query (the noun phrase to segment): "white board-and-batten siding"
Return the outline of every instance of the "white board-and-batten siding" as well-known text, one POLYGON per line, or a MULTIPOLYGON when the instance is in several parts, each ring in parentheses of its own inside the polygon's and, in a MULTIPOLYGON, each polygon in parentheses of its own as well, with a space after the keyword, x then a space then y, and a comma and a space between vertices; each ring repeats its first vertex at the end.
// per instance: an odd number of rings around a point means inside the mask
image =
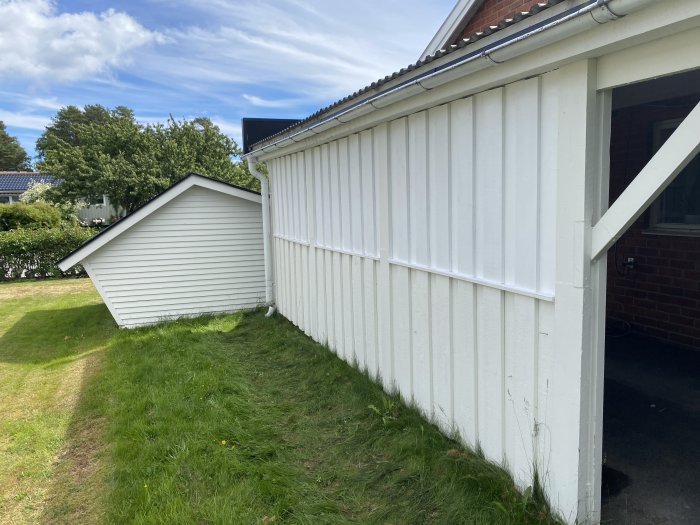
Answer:
POLYGON ((259 306, 265 299, 261 204, 194 185, 167 203, 87 257, 82 263, 120 326, 132 327, 155 323, 167 319, 211 313, 229 312, 259 306))
POLYGON ((488 459, 507 465, 520 486, 531 485, 535 467, 542 473, 554 470, 547 440, 548 377, 556 373, 551 363, 555 275, 555 242, 558 99, 557 71, 412 114, 306 150, 268 160, 271 182, 271 198, 277 304, 281 313, 319 342, 327 344, 336 354, 378 378, 388 390, 397 390, 448 433, 456 430, 467 444, 482 447, 488 459))

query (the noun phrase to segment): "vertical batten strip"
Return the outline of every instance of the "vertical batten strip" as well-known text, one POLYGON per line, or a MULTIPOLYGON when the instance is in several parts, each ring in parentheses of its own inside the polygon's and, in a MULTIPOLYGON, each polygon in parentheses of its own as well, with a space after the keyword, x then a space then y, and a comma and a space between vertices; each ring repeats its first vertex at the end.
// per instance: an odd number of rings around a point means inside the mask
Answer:
POLYGON ((377 370, 381 375, 382 382, 386 390, 393 391, 394 386, 393 344, 391 336, 393 324, 391 301, 392 295, 390 266, 388 261, 392 252, 391 239, 393 210, 392 206, 391 189, 393 168, 391 164, 389 126, 384 124, 376 127, 372 134, 373 172, 376 188, 377 236, 377 251, 380 258, 376 271, 376 315, 377 345, 377 370))
POLYGON ((428 200, 428 188, 427 165, 428 150, 427 145, 427 112, 424 111, 408 116, 408 170, 409 204, 408 221, 410 233, 409 238, 409 252, 410 258, 409 262, 425 266, 430 266, 428 224, 429 219, 428 200))

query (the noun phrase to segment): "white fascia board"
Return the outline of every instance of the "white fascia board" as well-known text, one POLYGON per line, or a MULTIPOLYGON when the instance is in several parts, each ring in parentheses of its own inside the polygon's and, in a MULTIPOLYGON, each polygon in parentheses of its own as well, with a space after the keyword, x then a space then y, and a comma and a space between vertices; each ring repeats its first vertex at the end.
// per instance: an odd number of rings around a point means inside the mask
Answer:
POLYGON ((452 38, 466 26, 476 12, 483 4, 485 0, 459 0, 419 58, 422 59, 431 55, 444 48, 452 38))
POLYGON ((262 200, 261 195, 234 187, 228 184, 195 174, 191 174, 166 190, 161 194, 134 212, 102 232, 59 262, 58 266, 63 272, 77 264, 121 234, 189 189, 195 186, 200 187, 247 200, 260 204, 262 200))

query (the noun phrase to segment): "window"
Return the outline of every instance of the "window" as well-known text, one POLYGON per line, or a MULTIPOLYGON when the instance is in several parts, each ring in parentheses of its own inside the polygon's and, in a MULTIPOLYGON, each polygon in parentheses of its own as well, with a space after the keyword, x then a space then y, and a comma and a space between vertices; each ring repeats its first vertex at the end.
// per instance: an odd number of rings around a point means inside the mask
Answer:
MULTIPOLYGON (((700 235, 700 154, 684 169, 651 206, 650 221, 650 230, 661 233, 694 234, 700 235)), ((656 123, 654 127, 654 146, 655 152, 659 149, 684 119, 675 119, 656 123)))

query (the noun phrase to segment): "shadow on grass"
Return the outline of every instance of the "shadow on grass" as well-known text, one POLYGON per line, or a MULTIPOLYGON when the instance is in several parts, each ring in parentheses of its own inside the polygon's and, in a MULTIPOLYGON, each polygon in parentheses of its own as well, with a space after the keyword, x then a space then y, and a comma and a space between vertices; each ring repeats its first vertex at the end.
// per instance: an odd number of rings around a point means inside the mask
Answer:
POLYGON ((28 312, 0 337, 0 362, 49 366, 70 361, 80 356, 104 347, 108 342, 112 333, 116 327, 105 305, 98 304, 65 309, 37 310, 28 312))
POLYGON ((518 493, 507 473, 447 438, 395 395, 386 395, 367 375, 359 373, 323 346, 313 342, 284 318, 265 319, 262 311, 219 317, 206 317, 111 334, 105 341, 106 352, 84 357, 94 365, 85 367, 78 401, 67 431, 67 440, 51 483, 42 523, 258 523, 273 520, 288 523, 404 523, 427 524, 493 523, 556 524, 544 503, 518 493))
MULTIPOLYGON (((153 427, 171 407, 153 394, 167 381, 182 382, 182 376, 172 369, 172 363, 181 360, 179 355, 198 351, 187 344, 196 335, 204 346, 215 343, 226 328, 234 328, 236 323, 220 322, 217 330, 206 330, 214 318, 206 316, 129 330, 114 330, 105 336, 100 353, 72 354, 75 360, 86 359, 76 405, 66 431, 64 444, 55 462, 52 478, 48 486, 40 522, 45 524, 86 525, 105 523, 130 523, 134 515, 133 506, 148 516, 148 510, 157 515, 161 510, 151 508, 149 492, 142 487, 143 477, 163 467, 148 454, 148 449, 164 437, 167 442, 177 429, 162 429, 156 432, 153 427), (126 492, 129 496, 124 505, 128 510, 121 509, 122 505, 113 503, 126 492), (121 514, 132 511, 129 519, 121 519, 121 514), (130 493, 135 484, 138 490, 130 493)), ((193 413, 183 418, 184 410, 177 415, 169 414, 180 419, 180 425, 194 432, 199 426, 193 413)), ((142 523, 157 522, 150 514, 151 519, 142 517, 142 523)), ((80 319, 83 308, 76 308, 76 313, 80 319)), ((218 448, 210 438, 211 448, 218 448)), ((160 461, 171 459, 159 457, 160 461)), ((173 493, 182 492, 173 488, 173 493)))

